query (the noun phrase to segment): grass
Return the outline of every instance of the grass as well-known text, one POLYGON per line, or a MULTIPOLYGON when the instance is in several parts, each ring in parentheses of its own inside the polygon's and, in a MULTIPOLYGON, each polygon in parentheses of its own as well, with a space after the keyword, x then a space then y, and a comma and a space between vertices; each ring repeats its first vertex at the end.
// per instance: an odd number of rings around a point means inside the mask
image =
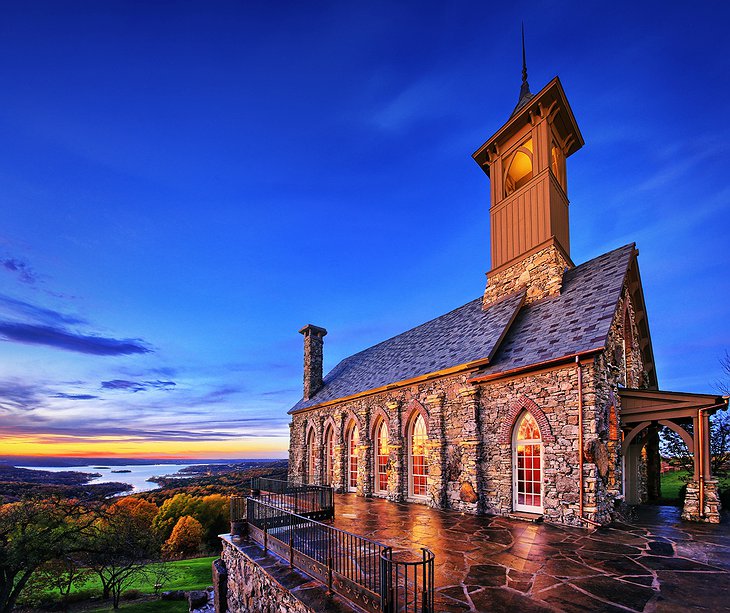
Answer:
MULTIPOLYGON (((173 576, 163 586, 161 591, 182 590, 202 590, 212 584, 212 574, 211 563, 217 557, 206 557, 168 562, 173 576)), ((154 593, 154 576, 150 577, 141 577, 125 589, 136 589, 145 594, 154 593)), ((86 590, 101 590, 101 584, 97 576, 92 576, 73 591, 86 590)))
MULTIPOLYGON (((686 484, 686 480, 689 475, 689 472, 682 470, 667 471, 661 475, 661 489, 662 499, 667 501, 679 499, 679 491, 682 486, 686 484)), ((730 477, 725 477, 720 479, 719 487, 722 489, 730 488, 730 477)))
MULTIPOLYGON (((119 610, 128 613, 187 613, 188 609, 188 604, 186 600, 173 601, 155 600, 150 600, 141 602, 121 602, 119 610)), ((96 613, 114 611, 113 606, 110 604, 99 608, 87 609, 85 613, 96 613)))

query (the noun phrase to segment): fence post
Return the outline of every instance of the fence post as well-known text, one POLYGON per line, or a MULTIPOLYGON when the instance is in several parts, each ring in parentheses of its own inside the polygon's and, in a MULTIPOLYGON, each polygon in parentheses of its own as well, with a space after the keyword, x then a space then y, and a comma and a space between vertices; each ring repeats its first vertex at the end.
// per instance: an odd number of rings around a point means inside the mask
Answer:
POLYGON ((264 549, 265 553, 268 553, 268 508, 265 507, 264 511, 264 549))
POLYGON ((294 513, 297 514, 299 513, 299 498, 298 491, 299 490, 295 489, 294 494, 295 499, 294 504, 294 513))
POLYGON ((328 578, 328 595, 332 594, 333 571, 332 546, 332 531, 328 529, 327 532, 327 556, 328 578))
POLYGON ((294 563, 293 540, 293 518, 289 517, 289 539, 290 561, 290 568, 294 568, 294 563))
POLYGON ((390 559, 392 551, 391 547, 386 547, 382 552, 380 556, 380 586, 381 610, 385 613, 392 613, 392 607, 393 603, 392 594, 392 565, 390 559))

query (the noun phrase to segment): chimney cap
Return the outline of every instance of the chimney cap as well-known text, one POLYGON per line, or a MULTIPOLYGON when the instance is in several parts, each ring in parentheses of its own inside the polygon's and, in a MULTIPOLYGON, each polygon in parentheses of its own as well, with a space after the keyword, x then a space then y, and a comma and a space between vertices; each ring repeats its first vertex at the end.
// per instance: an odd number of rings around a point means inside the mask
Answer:
POLYGON ((316 326, 312 324, 308 324, 298 331, 305 336, 313 335, 323 337, 327 334, 327 330, 324 328, 316 326))

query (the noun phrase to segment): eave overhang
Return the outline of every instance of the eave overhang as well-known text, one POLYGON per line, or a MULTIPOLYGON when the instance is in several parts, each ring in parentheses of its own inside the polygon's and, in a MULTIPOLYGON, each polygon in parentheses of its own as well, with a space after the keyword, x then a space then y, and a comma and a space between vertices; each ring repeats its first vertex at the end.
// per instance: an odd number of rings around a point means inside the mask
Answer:
POLYGON ((650 389, 619 388, 618 392, 621 402, 621 422, 627 424, 665 420, 681 420, 696 417, 700 410, 710 413, 728 408, 728 397, 719 395, 678 392, 650 389))
POLYGON ((559 78, 556 76, 514 115, 509 119, 505 125, 482 145, 478 150, 473 153, 472 157, 489 177, 490 171, 490 150, 498 154, 498 144, 507 140, 519 131, 523 126, 532 121, 533 117, 555 112, 553 123, 566 145, 565 156, 568 157, 580 149, 585 143, 570 106, 559 78))

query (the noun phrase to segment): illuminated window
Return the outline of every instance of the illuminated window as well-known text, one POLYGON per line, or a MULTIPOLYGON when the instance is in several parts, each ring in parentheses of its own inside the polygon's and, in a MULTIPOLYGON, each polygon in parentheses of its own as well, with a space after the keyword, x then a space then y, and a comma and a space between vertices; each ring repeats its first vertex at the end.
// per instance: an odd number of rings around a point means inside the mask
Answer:
POLYGON ((428 467, 426 461, 426 444, 428 439, 425 422, 422 415, 419 414, 413 421, 410 429, 409 444, 409 449, 410 495, 416 497, 426 497, 427 493, 427 483, 428 467))
POLYGON ((523 186, 533 178, 533 143, 531 138, 518 148, 511 158, 505 177, 505 196, 508 196, 523 186))
POLYGON ((356 491, 358 482, 358 453, 357 448, 359 444, 359 433, 357 425, 353 425, 349 432, 348 439, 348 490, 353 492, 356 491))
POLYGON ((381 420, 376 430, 375 444, 376 446, 376 465, 377 469, 375 477, 375 488, 377 492, 382 493, 387 492, 388 486, 388 476, 387 472, 389 456, 388 439, 388 433, 387 424, 381 420))
POLYGON ((525 410, 520 417, 515 427, 514 444, 514 507, 516 511, 521 511, 537 513, 542 513, 542 445, 539 427, 533 416, 525 410))
POLYGON ((315 435, 314 430, 312 427, 309 431, 307 438, 307 482, 311 484, 315 484, 316 474, 316 458, 315 435))
POLYGON ((334 433, 332 427, 328 426, 326 430, 324 439, 325 459, 325 484, 331 486, 333 485, 334 481, 334 433))

